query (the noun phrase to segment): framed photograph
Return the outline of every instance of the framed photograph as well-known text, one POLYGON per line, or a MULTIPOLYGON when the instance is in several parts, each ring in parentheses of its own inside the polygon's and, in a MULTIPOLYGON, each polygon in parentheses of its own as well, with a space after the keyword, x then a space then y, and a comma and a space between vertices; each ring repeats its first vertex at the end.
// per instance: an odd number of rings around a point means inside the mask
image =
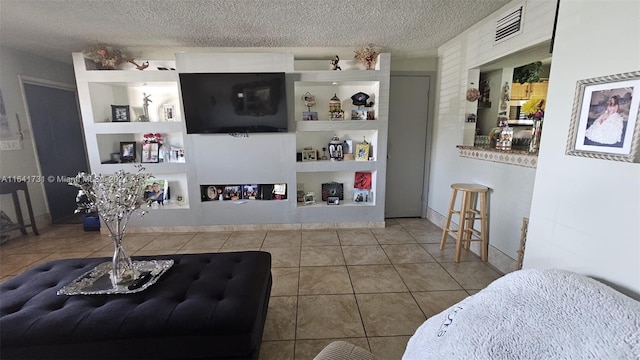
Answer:
POLYGON ((224 187, 223 192, 223 199, 226 200, 233 200, 233 201, 242 199, 241 198, 241 190, 242 186, 240 185, 228 185, 224 187))
POLYGON ((130 122, 130 110, 129 105, 111 105, 112 109, 112 122, 130 122))
POLYGON ((329 198, 328 196, 327 203, 329 205, 339 205, 340 201, 339 197, 335 196, 330 196, 329 198))
POLYGON ((367 110, 365 109, 353 109, 351 113, 351 120, 366 120, 367 118, 367 110))
POLYGON ((159 163, 159 153, 160 143, 146 143, 142 145, 141 158, 141 163, 159 163))
POLYGON ((174 121, 176 120, 175 115, 175 106, 171 104, 164 104, 163 106, 164 120, 169 122, 174 121))
POLYGON ((315 150, 302 150, 302 161, 317 161, 317 151, 315 150))
POLYGON ((354 181, 354 188, 357 189, 362 189, 367 190, 371 189, 372 185, 372 176, 371 172, 355 172, 354 181))
POLYGON ((353 201, 356 203, 367 203, 371 201, 370 198, 370 191, 368 190, 364 190, 354 189, 354 196, 353 201))
POLYGON ((302 113, 302 120, 305 121, 317 121, 318 119, 318 113, 316 112, 307 111, 302 113))
POLYGON ((640 96, 640 71, 626 73, 581 80, 577 82, 566 152, 567 155, 630 162, 640 162, 639 146, 640 142, 640 127, 638 123, 640 96))
POLYGON ((242 199, 256 200, 258 193, 258 185, 256 184, 247 184, 242 186, 242 199))
POLYGON ((163 179, 157 179, 153 178, 146 181, 144 187, 144 198, 149 204, 156 203, 156 202, 161 205, 164 205, 164 203, 168 198, 168 181, 163 179))
POLYGON ((369 161, 370 144, 366 143, 357 143, 355 147, 355 160, 358 161, 369 161))
POLYGON ((120 142, 120 162, 126 163, 127 162, 135 162, 136 156, 136 142, 120 142))
POLYGON ((304 194, 304 201, 305 205, 311 205, 316 203, 315 197, 315 193, 313 192, 308 192, 304 194))

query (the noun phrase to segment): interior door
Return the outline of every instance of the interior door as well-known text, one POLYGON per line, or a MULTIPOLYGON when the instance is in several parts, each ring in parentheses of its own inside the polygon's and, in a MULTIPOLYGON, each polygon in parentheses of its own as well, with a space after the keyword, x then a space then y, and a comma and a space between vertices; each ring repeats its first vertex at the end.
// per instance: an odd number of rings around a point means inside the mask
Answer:
POLYGON ((78 109, 77 96, 74 90, 60 88, 31 83, 24 83, 24 89, 41 171, 45 179, 44 184, 49 211, 53 223, 64 223, 74 218, 77 189, 62 181, 62 177, 75 176, 80 171, 88 171, 88 165, 78 109))
POLYGON ((406 217, 422 217, 423 195, 425 187, 426 146, 427 130, 430 76, 400 75, 392 75, 390 79, 388 148, 385 217, 389 218, 406 217))

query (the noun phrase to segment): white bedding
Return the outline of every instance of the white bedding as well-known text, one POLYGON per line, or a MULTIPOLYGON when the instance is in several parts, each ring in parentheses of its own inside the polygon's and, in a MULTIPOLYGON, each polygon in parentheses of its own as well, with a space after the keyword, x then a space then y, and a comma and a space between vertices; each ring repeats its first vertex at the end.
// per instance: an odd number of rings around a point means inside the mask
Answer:
POLYGON ((601 360, 640 359, 640 303, 593 279, 567 271, 555 270, 527 269, 508 274, 490 284, 487 288, 440 313, 430 318, 420 326, 407 345, 403 360, 442 359, 577 359, 597 359, 601 360))

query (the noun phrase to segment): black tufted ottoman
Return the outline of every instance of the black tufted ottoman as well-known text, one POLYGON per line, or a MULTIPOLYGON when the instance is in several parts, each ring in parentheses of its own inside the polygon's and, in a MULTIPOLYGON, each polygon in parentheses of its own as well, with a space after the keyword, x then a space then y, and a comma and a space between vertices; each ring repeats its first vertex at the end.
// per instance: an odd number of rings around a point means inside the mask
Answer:
POLYGON ((102 258, 57 260, 39 265, 0 285, 0 358, 5 359, 23 358, 44 359, 76 358, 82 359, 258 359, 272 282, 271 273, 271 255, 264 251, 239 252, 134 257, 134 260, 157 259, 174 259, 175 263, 154 285, 139 293, 122 295, 56 295, 57 290, 100 263, 110 259, 102 258))

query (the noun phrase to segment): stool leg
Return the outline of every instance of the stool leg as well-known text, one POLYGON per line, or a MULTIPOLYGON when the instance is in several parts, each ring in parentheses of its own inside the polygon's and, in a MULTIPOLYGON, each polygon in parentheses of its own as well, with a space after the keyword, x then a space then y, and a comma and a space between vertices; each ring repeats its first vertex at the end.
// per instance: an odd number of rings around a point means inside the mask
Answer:
POLYGON ((456 263, 460 262, 461 250, 463 243, 464 234, 465 232, 466 216, 469 205, 470 200, 470 196, 469 192, 463 192, 461 208, 460 209, 460 218, 456 244, 455 261, 456 263))
POLYGON ((481 252, 481 260, 485 262, 488 261, 488 221, 486 207, 486 196, 487 196, 486 192, 482 192, 480 196, 480 203, 481 209, 480 207, 481 216, 480 214, 481 224, 481 243, 482 247, 481 252))
POLYGON ((475 214, 469 210, 476 209, 477 197, 477 193, 466 193, 469 197, 465 214, 466 223, 465 226, 465 233, 463 239, 468 240, 463 242, 464 249, 469 249, 473 233, 471 229, 475 228, 474 227, 475 221, 475 214))
POLYGON ((452 216, 454 212, 454 208, 457 195, 457 190, 453 189, 452 195, 451 197, 449 209, 446 221, 443 230, 443 234, 442 236, 440 250, 444 250, 447 238, 448 234, 449 236, 450 227, 452 216))

